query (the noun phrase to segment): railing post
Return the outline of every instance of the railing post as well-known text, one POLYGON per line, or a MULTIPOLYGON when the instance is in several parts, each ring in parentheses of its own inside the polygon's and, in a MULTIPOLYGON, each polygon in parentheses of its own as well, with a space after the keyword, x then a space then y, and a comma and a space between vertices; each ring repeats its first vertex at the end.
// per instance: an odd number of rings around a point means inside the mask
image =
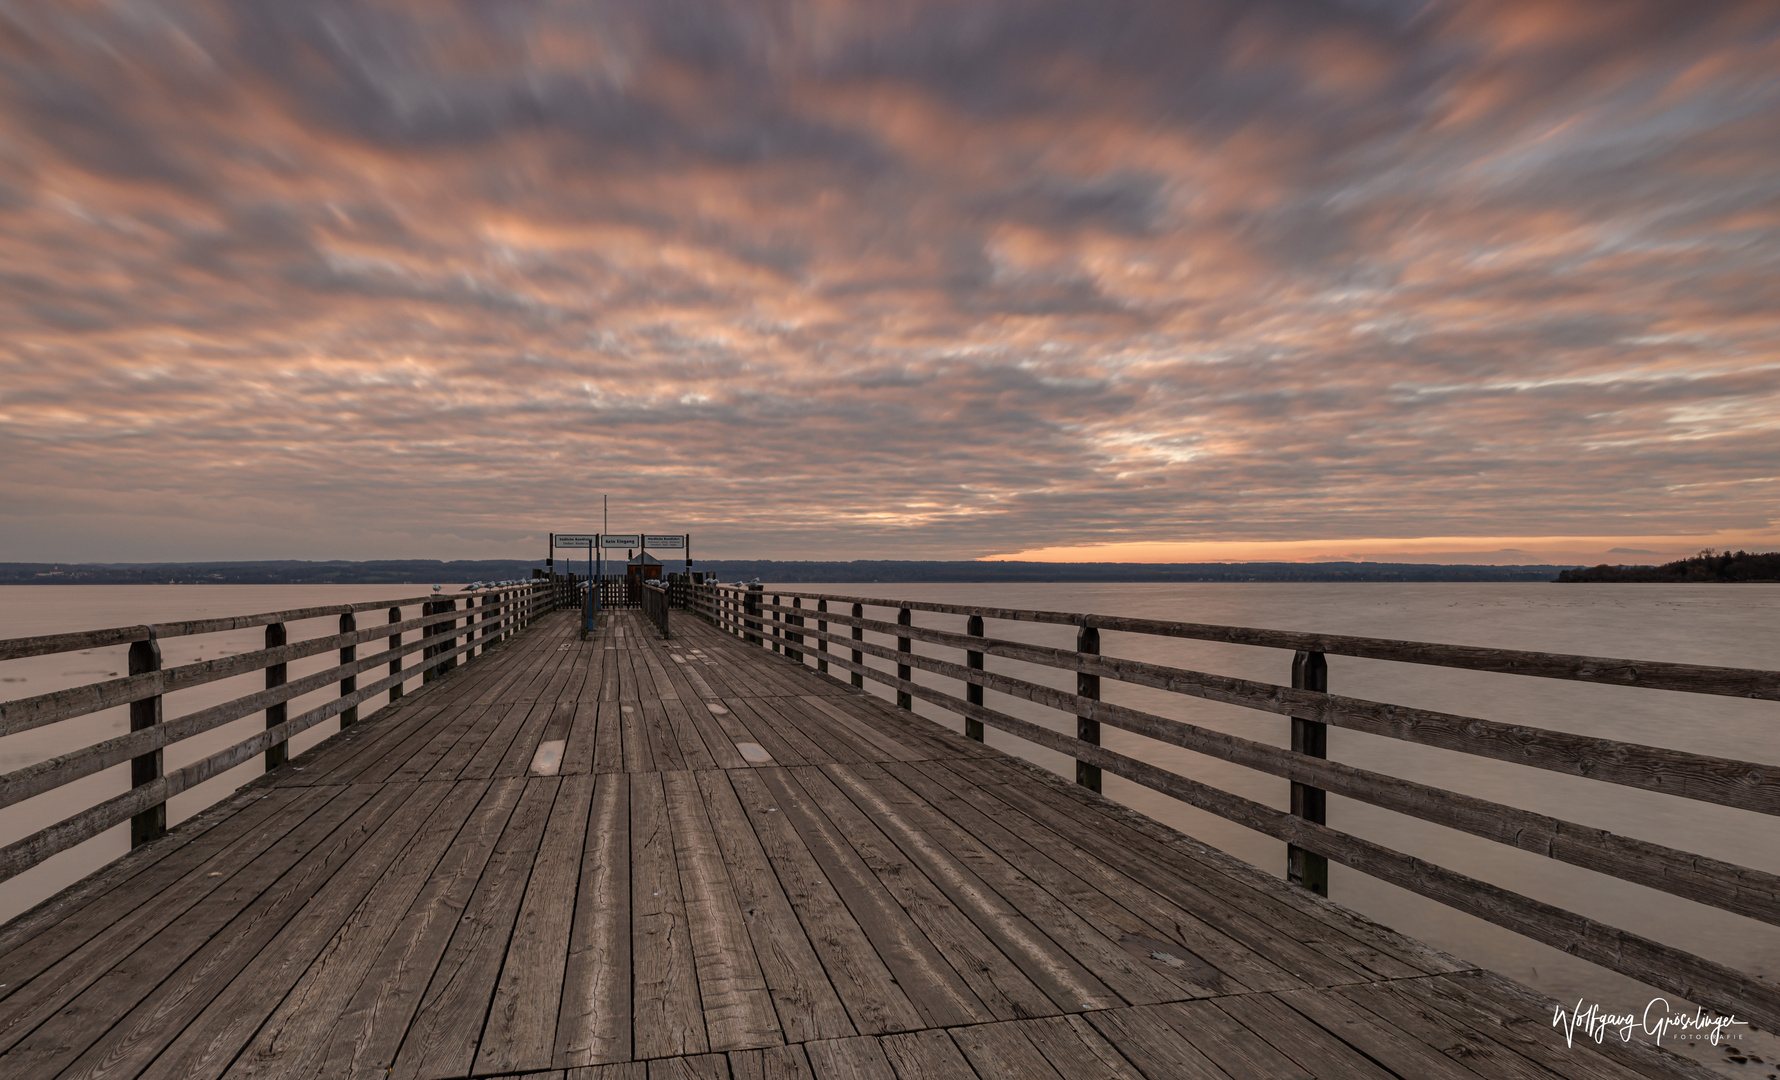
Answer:
MULTIPOLYGON (((1324 897, 1328 897, 1328 863, 1325 857, 1288 844, 1287 861, 1287 880, 1324 897)), ((1328 674, 1326 658, 1322 652, 1301 650, 1295 653, 1292 666, 1292 688, 1323 693, 1328 691, 1328 674)), ((1291 717, 1291 750, 1317 758, 1327 758, 1327 725, 1321 722, 1291 717)), ((1291 813, 1310 822, 1326 825, 1326 791, 1293 781, 1291 785, 1291 813)))
MULTIPOLYGON (((851 685, 855 688, 864 689, 864 676, 862 672, 856 670, 851 673, 851 685)), ((863 641, 864 632, 862 626, 854 625, 851 629, 851 639, 855 641, 863 641)), ((863 652, 858 649, 851 649, 851 660, 854 665, 863 665, 863 652)), ((852 603, 851 612, 854 619, 863 619, 863 605, 859 603, 852 603)))
MULTIPOLYGON (((761 599, 762 585, 750 585, 743 599, 744 627, 758 631, 763 629, 761 621, 761 599)), ((744 640, 754 645, 764 645, 764 640, 760 635, 743 633, 744 640)))
MULTIPOLYGON (((912 651, 912 643, 910 638, 899 636, 896 640, 900 660, 912 651)), ((897 694, 897 704, 899 708, 912 710, 912 696, 906 690, 898 689, 897 694)), ((912 626, 912 610, 907 607, 899 607, 897 621, 898 626, 912 626)), ((897 666, 898 678, 906 681, 911 679, 911 668, 909 664, 899 662, 897 666)))
MULTIPOLYGON (((288 742, 282 740, 269 746, 265 752, 265 770, 270 771, 283 765, 288 759, 288 742)), ((285 623, 280 622, 267 624, 265 632, 265 646, 269 649, 283 646, 287 643, 285 623)), ((287 664, 281 663, 267 666, 265 683, 267 690, 287 683, 287 664)), ((265 726, 270 729, 284 723, 288 715, 288 702, 280 702, 269 707, 266 711, 265 726)))
MULTIPOLYGON (((1102 768, 1078 760, 1076 764, 1076 782, 1096 792, 1102 791, 1102 768)), ((1078 629, 1077 654, 1098 656, 1100 652, 1100 638, 1098 629, 1084 625, 1078 629)), ((1101 676, 1077 672, 1077 695, 1099 701, 1101 693, 1101 676)), ((1101 739, 1100 722, 1086 717, 1077 716, 1077 739, 1098 746, 1101 739)))
MULTIPOLYGON (((403 633, 397 632, 389 636, 387 645, 390 651, 395 654, 389 663, 389 674, 393 676, 401 674, 403 667, 402 659, 398 651, 402 645, 403 633)), ((389 700, 392 704, 401 698, 403 691, 402 684, 398 682, 388 690, 389 700)), ((401 607, 390 607, 388 611, 388 622, 392 624, 401 623, 401 607)))
MULTIPOLYGON (((422 648, 422 679, 423 685, 434 680, 437 676, 432 660, 438 649, 437 644, 429 643, 422 648)), ((437 636, 440 628, 438 624, 430 624, 423 627, 421 631, 422 637, 429 640, 437 636)), ((425 601, 422 606, 423 617, 429 617, 436 613, 438 601, 425 601)))
MULTIPOLYGON (((340 715, 340 727, 343 729, 357 722, 359 713, 357 705, 352 705, 343 710, 340 715)), ((349 612, 341 615, 339 621, 340 634, 346 634, 356 632, 356 614, 349 612)), ((340 683, 340 696, 345 697, 357 691, 357 677, 354 673, 343 677, 340 683)), ((346 645, 339 650, 339 662, 343 665, 356 661, 357 645, 346 645)))
POLYGON ((771 650, 775 653, 781 653, 781 644, 784 639, 782 630, 783 622, 781 614, 777 609, 782 604, 782 598, 778 593, 772 596, 774 609, 772 613, 772 620, 774 624, 772 631, 773 642, 771 650))
MULTIPOLYGON (((818 639, 817 649, 818 653, 817 664, 817 671, 826 674, 829 670, 828 662, 825 655, 828 651, 828 644, 825 636, 818 639)), ((828 629, 828 621, 818 617, 818 633, 826 633, 828 629)), ((827 612, 827 600, 818 600, 817 609, 819 616, 827 612)))
MULTIPOLYGON (((166 833, 166 803, 162 801, 132 816, 130 833, 132 849, 166 833)), ((150 627, 150 640, 131 643, 128 654, 128 674, 132 676, 160 671, 162 667, 161 651, 150 627)), ((133 758, 131 764, 131 788, 139 788, 157 781, 163 774, 163 751, 158 748, 133 758)), ((133 733, 160 724, 163 718, 163 702, 160 694, 129 703, 130 729, 133 733)))
MULTIPOLYGON (((456 617, 440 625, 446 635, 444 643, 440 647, 440 652, 449 652, 459 643, 460 635, 456 617)), ((458 664, 458 656, 451 656, 441 662, 441 674, 454 670, 458 664)), ((457 599, 441 600, 441 611, 457 612, 457 599)))
MULTIPOLYGON (((786 652, 787 657, 801 665, 803 661, 803 654, 801 650, 793 650, 787 647, 786 652)), ((788 625, 803 626, 803 618, 800 613, 788 616, 788 625)), ((788 641, 795 640, 800 647, 803 643, 803 634, 787 631, 786 637, 788 641)), ((793 597, 792 606, 802 611, 801 597, 793 597)))
MULTIPOLYGON (((965 717, 965 734, 970 738, 980 742, 985 740, 984 726, 981 720, 965 717)), ((983 706, 984 689, 980 683, 969 683, 966 688, 968 704, 983 706)), ((978 637, 984 636, 984 625, 982 617, 973 615, 968 617, 966 631, 967 635, 978 637)), ((984 652, 966 650, 967 667, 972 670, 979 671, 984 670, 984 652)))

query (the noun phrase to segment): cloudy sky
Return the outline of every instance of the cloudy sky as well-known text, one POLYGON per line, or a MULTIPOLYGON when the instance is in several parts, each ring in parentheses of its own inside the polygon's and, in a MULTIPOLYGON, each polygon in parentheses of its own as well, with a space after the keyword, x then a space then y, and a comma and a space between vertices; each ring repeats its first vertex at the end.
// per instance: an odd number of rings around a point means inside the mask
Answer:
POLYGON ((1780 15, 1774 3, 1348 0, 1007 0, 1000 2, 560 0, 0 0, 0 560, 538 556, 546 532, 597 527, 600 495, 613 497, 613 530, 690 531, 704 556, 1210 558, 1343 556, 1592 561, 1780 543, 1780 15))

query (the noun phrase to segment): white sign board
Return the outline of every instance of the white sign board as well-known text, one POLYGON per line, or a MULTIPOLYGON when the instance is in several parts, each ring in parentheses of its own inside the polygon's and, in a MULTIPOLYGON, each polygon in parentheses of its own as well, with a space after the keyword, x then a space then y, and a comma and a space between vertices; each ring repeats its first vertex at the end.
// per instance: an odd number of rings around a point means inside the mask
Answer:
POLYGON ((685 546, 685 535, 650 535, 644 536, 644 547, 648 549, 664 550, 681 549, 685 546))
POLYGON ((602 534, 600 546, 605 549, 633 549, 641 546, 639 542, 639 534, 602 534))
POLYGON ((590 548, 594 546, 594 537, 590 535, 556 534, 554 540, 554 546, 558 548, 590 548))

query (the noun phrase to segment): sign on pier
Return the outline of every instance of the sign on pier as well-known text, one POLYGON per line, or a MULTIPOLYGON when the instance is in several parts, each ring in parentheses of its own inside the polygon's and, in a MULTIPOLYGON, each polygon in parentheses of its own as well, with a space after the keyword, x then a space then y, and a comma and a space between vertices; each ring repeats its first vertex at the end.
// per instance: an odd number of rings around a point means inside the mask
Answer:
POLYGON ((639 542, 639 534, 603 534, 600 539, 600 546, 605 549, 621 548, 632 549, 641 546, 639 542))
POLYGON ((595 537, 590 535, 556 534, 554 538, 554 546, 558 548, 590 548, 594 546, 595 537))
POLYGON ((648 549, 665 550, 676 550, 684 548, 686 537, 682 535, 657 535, 649 534, 644 536, 644 542, 641 546, 648 549))

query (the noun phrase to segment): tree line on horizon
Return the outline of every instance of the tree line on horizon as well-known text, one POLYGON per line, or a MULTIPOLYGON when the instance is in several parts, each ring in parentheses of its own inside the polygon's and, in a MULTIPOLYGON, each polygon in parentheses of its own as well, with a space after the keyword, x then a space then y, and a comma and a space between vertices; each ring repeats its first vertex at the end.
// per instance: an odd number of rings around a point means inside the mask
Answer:
POLYGON ((1715 551, 1708 548, 1691 557, 1659 565, 1621 565, 1603 564, 1592 567, 1565 570, 1555 579, 1562 583, 1679 583, 1780 582, 1780 552, 1753 553, 1745 551, 1715 551))

